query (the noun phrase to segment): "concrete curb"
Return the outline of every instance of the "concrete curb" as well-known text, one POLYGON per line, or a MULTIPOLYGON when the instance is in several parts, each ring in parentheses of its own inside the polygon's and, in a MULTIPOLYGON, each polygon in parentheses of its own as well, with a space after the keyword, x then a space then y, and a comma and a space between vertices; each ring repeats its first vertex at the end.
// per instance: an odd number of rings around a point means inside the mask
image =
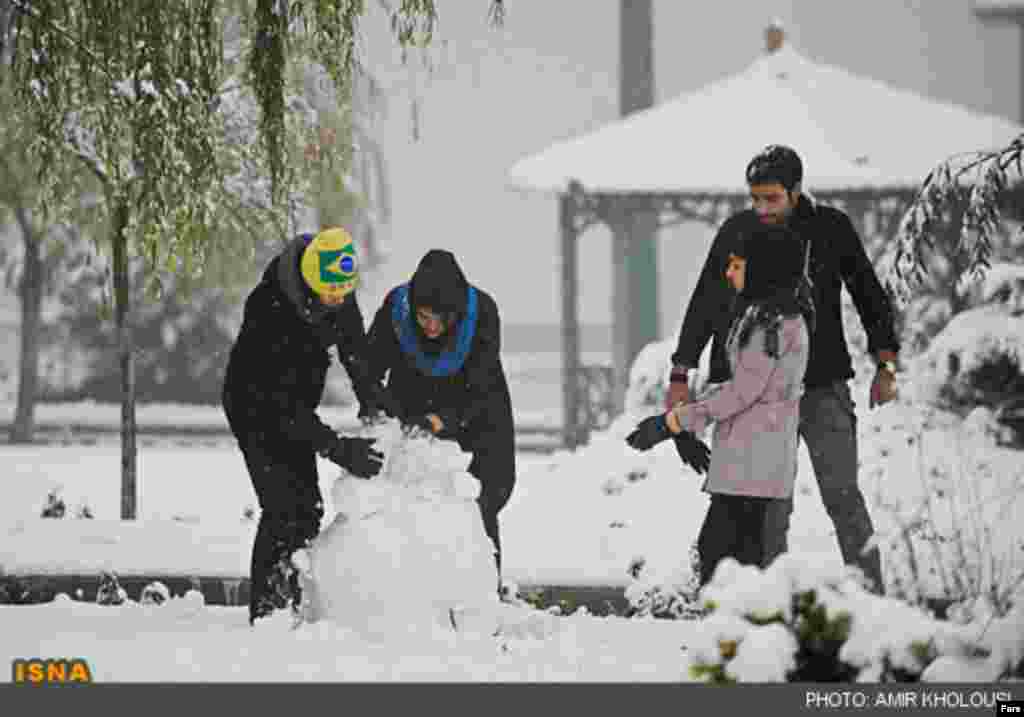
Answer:
MULTIPOLYGON (((570 614, 584 606, 590 614, 601 616, 626 614, 629 607, 622 586, 600 585, 537 585, 519 584, 518 589, 520 597, 539 609, 557 608, 561 614, 570 614)), ((236 578, 150 574, 146 575, 117 575, 118 581, 131 600, 138 601, 145 586, 154 581, 162 582, 174 597, 179 597, 192 588, 201 592, 207 605, 230 606, 248 605, 249 596, 249 579, 236 578)), ((13 604, 38 604, 52 601, 61 592, 79 601, 95 602, 100 575, 64 574, 60 575, 0 575, 0 605, 5 603, 5 586, 19 584, 29 591, 29 600, 13 604)))

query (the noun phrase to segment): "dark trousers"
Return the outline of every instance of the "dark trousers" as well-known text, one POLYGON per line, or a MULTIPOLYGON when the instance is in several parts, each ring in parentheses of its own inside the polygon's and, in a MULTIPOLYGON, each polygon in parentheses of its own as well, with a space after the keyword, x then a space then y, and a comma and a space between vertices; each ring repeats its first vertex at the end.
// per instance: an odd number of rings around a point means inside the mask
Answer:
POLYGON ((779 501, 774 499, 721 494, 711 494, 710 505, 698 537, 697 546, 700 564, 699 579, 701 588, 709 583, 718 564, 725 558, 730 557, 745 565, 755 565, 762 568, 765 564, 765 528, 768 505, 779 501))
POLYGON ((500 530, 498 515, 510 499, 515 481, 515 453, 513 442, 511 450, 493 450, 486 446, 473 452, 473 457, 467 471, 481 482, 481 492, 477 499, 485 532, 494 544, 494 555, 498 576, 498 590, 501 591, 501 553, 500 530))
POLYGON ((239 443, 261 510, 250 566, 250 622, 277 609, 300 604, 301 594, 297 574, 291 565, 290 558, 293 552, 308 545, 319 532, 324 511, 314 453, 300 446, 292 450, 268 451, 260 441, 240 439, 239 443))
MULTIPOLYGON (((858 480, 858 450, 855 405, 846 382, 837 382, 827 386, 806 390, 801 400, 799 435, 807 446, 824 506, 834 526, 844 563, 860 567, 876 592, 882 593, 884 589, 879 551, 877 547, 864 552, 864 547, 875 532, 858 480)), ((794 502, 790 499, 775 502, 768 512, 766 529, 768 562, 787 550, 787 534, 794 502)))

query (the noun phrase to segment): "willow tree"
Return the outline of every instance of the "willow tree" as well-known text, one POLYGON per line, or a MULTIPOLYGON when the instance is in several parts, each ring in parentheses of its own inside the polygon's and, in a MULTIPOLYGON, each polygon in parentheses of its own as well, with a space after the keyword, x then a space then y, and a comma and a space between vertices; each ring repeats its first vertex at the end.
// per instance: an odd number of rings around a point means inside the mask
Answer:
POLYGON ((901 222, 886 282, 894 295, 905 306, 913 297, 914 293, 930 281, 936 255, 947 266, 945 283, 955 312, 969 284, 983 277, 990 265, 1002 218, 1001 204, 1010 189, 1024 179, 1024 135, 1020 135, 1005 147, 952 155, 938 164, 927 176, 901 222))
MULTIPOLYGON (((312 161, 321 162, 324 153, 352 150, 321 142, 313 158, 296 156, 294 138, 310 131, 308 118, 289 104, 297 63, 318 62, 344 102, 359 64, 357 49, 358 25, 367 8, 362 0, 240 0, 226 3, 215 0, 7 0, 14 11, 10 79, 17 101, 13 110, 34 132, 29 148, 40 167, 40 202, 49 210, 60 211, 63 199, 46 169, 68 161, 81 162, 102 187, 99 208, 107 227, 104 245, 109 257, 122 389, 122 479, 121 518, 134 520, 137 511, 133 340, 131 328, 130 260, 142 260, 155 285, 162 274, 197 276, 223 245, 225 235, 242 235, 259 210, 284 235, 312 161), (236 79, 225 53, 225 26, 239 18, 246 48, 236 79), (253 98, 258 118, 255 144, 239 141, 247 132, 237 113, 247 94, 253 98), (265 190, 249 181, 266 176, 265 190), (246 150, 254 145, 261 150, 258 158, 246 150)), ((393 33, 402 46, 429 43, 438 16, 433 0, 403 0, 391 16, 393 33)), ((492 0, 491 21, 500 22, 503 4, 492 0)))
MULTIPOLYGON (((26 128, 11 121, 10 116, 0 116, 0 222, 11 218, 18 231, 20 252, 13 246, 0 246, 0 264, 7 287, 15 287, 20 306, 18 366, 18 386, 14 419, 10 429, 10 443, 30 443, 33 439, 35 428, 35 409, 40 383, 39 369, 43 327, 42 310, 44 298, 55 295, 64 277, 74 273, 84 265, 88 257, 81 229, 88 225, 88 209, 94 189, 83 172, 72 165, 49 168, 51 183, 58 186, 65 199, 65 214, 75 214, 75 223, 56 223, 39 205, 35 179, 38 173, 27 150, 26 128), (64 175, 57 175, 61 170, 69 170, 64 175)), ((8 94, 0 86, 0 104, 10 106, 8 94)))

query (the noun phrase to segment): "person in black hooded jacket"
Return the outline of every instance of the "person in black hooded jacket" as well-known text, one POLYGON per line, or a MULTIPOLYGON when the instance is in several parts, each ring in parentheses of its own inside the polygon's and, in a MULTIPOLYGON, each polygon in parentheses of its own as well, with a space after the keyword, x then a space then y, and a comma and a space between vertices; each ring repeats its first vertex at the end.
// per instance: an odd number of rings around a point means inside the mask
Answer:
POLYGON ((221 398, 228 422, 243 455, 261 510, 251 561, 250 622, 289 605, 297 613, 301 598, 298 577, 291 565, 290 556, 318 534, 323 513, 316 461, 317 453, 362 479, 379 473, 383 456, 372 447, 373 439, 342 437, 322 422, 316 412, 325 387, 330 347, 337 347, 339 361, 347 371, 361 405, 373 405, 376 394, 361 354, 365 348, 364 322, 354 291, 358 278, 352 239, 344 229, 331 227, 314 236, 307 234, 295 238, 270 264, 245 303, 243 323, 229 356, 221 398))
POLYGON ((498 515, 511 496, 516 479, 514 425, 510 394, 500 355, 500 319, 497 304, 488 293, 469 283, 451 251, 434 249, 425 253, 410 282, 391 289, 377 313, 368 332, 367 360, 373 381, 381 381, 387 372, 386 394, 390 413, 407 424, 419 426, 442 439, 454 440, 473 456, 468 471, 482 483, 478 502, 486 533, 493 540, 500 587, 501 555, 498 515))

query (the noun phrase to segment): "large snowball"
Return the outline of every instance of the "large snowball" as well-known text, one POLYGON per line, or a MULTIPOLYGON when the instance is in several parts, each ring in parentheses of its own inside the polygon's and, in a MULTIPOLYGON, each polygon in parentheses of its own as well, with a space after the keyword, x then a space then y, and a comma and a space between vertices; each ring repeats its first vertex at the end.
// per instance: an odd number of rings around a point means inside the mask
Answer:
POLYGON ((396 421, 366 429, 386 456, 380 475, 368 481, 344 475, 336 481, 332 494, 338 513, 334 521, 316 538, 307 554, 296 561, 304 571, 309 618, 324 618, 371 634, 409 629, 413 625, 447 620, 452 611, 497 602, 497 576, 492 543, 485 533, 476 500, 481 485, 466 470, 471 457, 452 442, 425 437, 411 438, 403 436, 396 421))

